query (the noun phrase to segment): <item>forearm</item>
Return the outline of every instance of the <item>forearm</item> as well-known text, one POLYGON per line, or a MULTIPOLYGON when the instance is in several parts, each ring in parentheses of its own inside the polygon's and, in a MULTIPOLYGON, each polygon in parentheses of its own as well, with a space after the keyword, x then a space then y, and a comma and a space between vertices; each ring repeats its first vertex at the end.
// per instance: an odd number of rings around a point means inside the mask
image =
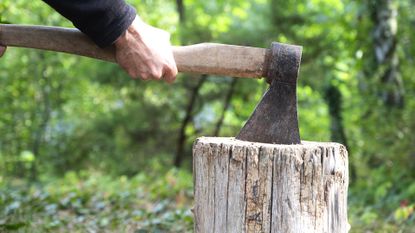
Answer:
MULTIPOLYGON (((43 0, 71 22, 80 30, 91 38, 99 47, 104 47, 114 44, 116 62, 133 78, 164 80, 170 83, 174 81, 178 71, 176 65, 170 42, 170 33, 151 26, 140 20, 132 6, 126 4, 124 0, 43 0)), ((0 45, 0 58, 6 50, 5 46, 0 45)))
POLYGON ((42 0, 45 2, 73 23, 75 27, 76 27, 91 38, 95 43, 101 47, 105 47, 112 44, 119 36, 123 34, 132 23, 136 15, 135 9, 129 5, 123 0, 42 0))

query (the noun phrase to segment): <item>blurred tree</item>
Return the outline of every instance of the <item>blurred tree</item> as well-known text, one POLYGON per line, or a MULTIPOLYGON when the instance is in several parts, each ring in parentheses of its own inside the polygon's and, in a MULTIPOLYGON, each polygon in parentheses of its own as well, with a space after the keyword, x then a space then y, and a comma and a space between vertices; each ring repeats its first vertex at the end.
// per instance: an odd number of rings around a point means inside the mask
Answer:
POLYGON ((331 122, 330 126, 331 134, 331 141, 337 142, 341 143, 347 147, 345 148, 349 148, 348 145, 343 122, 342 111, 342 95, 338 87, 331 83, 325 88, 325 96, 327 103, 329 107, 329 111, 331 122))
POLYGON ((373 39, 373 56, 374 64, 367 73, 374 75, 376 79, 379 79, 381 86, 380 94, 383 101, 387 106, 403 108, 404 102, 404 94, 403 81, 399 69, 399 59, 397 51, 397 46, 398 40, 397 36, 398 28, 398 1, 390 0, 373 0, 368 1, 373 27, 372 37, 373 39))
POLYGON ((185 115, 184 119, 182 121, 181 128, 180 126, 177 146, 177 150, 175 156, 174 162, 174 166, 179 167, 180 167, 186 155, 186 151, 185 148, 187 140, 186 130, 188 126, 192 121, 194 113, 194 109, 196 101, 199 95, 199 92, 205 82, 207 78, 207 76, 206 75, 202 75, 199 79, 198 77, 198 81, 190 90, 190 96, 188 100, 189 101, 186 108, 185 115))
POLYGON ((236 85, 238 81, 238 79, 237 78, 233 78, 229 85, 229 88, 226 94, 226 96, 224 100, 223 109, 221 112, 215 127, 213 134, 213 136, 217 137, 220 135, 220 131, 223 125, 225 117, 226 112, 228 111, 234 94, 236 85))
POLYGON ((179 22, 183 24, 185 21, 185 9, 183 0, 176 0, 177 10, 179 17, 179 22))

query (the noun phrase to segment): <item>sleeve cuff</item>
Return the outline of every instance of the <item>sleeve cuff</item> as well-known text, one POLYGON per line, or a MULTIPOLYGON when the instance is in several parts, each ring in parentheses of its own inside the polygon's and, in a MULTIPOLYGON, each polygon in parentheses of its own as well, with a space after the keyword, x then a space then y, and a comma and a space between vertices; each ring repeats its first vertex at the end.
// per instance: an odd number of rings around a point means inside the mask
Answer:
POLYGON ((114 43, 128 28, 132 23, 134 20, 136 16, 136 12, 135 8, 130 5, 126 4, 126 5, 125 9, 118 13, 118 17, 114 20, 112 22, 106 29, 106 30, 103 35, 101 35, 98 37, 91 37, 94 42, 100 47, 102 48, 107 47, 114 43))

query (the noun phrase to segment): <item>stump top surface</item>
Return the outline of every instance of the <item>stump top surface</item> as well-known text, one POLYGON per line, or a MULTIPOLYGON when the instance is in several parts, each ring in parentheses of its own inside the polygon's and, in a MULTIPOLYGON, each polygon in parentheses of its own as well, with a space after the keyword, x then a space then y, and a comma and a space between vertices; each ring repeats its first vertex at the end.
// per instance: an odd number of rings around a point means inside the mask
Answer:
POLYGON ((343 145, 338 143, 332 142, 318 142, 306 141, 302 141, 301 144, 292 145, 280 144, 272 144, 253 142, 244 141, 238 140, 233 137, 199 137, 196 141, 196 143, 209 144, 224 144, 236 146, 254 146, 258 147, 279 148, 295 148, 297 149, 303 147, 303 148, 318 147, 343 147, 343 145))

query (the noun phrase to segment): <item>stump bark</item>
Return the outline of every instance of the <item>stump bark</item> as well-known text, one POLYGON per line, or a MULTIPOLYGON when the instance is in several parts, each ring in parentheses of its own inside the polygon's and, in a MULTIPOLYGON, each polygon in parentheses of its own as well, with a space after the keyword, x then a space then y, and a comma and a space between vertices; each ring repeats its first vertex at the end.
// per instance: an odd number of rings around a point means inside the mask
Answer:
POLYGON ((247 142, 236 140, 232 138, 215 138, 203 137, 196 140, 193 149, 193 161, 195 204, 194 210, 195 220, 195 233, 213 232, 217 233, 268 232, 294 233, 307 232, 341 233, 349 231, 347 216, 348 160, 346 148, 340 144, 334 143, 304 142, 300 145, 279 145, 247 142))

